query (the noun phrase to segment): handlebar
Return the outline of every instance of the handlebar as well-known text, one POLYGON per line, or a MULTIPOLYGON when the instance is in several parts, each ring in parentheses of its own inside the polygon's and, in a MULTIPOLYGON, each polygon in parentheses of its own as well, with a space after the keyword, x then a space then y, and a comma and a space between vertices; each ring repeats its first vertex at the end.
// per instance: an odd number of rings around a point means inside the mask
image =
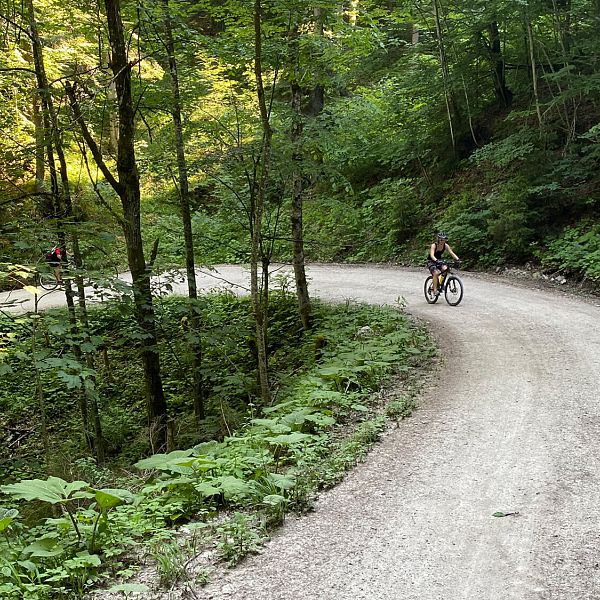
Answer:
POLYGON ((436 261, 436 265, 445 265, 449 267, 451 269, 460 269, 461 265, 461 261, 447 261, 439 260, 441 261, 436 261))

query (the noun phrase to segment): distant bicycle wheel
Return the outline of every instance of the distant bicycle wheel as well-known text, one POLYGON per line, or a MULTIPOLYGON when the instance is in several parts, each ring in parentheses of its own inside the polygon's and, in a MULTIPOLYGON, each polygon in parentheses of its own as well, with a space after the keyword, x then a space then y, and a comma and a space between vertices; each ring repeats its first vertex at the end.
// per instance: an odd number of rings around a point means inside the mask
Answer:
POLYGON ((53 291, 59 287, 59 283, 55 277, 53 273, 45 273, 41 272, 43 273, 38 273, 38 282, 40 287, 48 291, 53 291))
POLYGON ((452 306, 457 306, 461 302, 463 295, 463 285, 460 279, 454 275, 450 275, 446 281, 444 286, 445 288, 445 297, 448 304, 452 306))
POLYGON ((439 296, 433 293, 433 278, 431 275, 426 278, 424 286, 424 293, 426 300, 429 304, 435 304, 437 301, 439 296))

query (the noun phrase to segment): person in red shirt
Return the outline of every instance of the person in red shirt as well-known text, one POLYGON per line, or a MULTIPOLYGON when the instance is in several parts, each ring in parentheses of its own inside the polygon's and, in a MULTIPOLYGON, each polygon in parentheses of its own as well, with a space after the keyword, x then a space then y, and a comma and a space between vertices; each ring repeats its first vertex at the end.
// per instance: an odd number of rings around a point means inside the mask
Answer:
POLYGON ((62 283, 61 268, 62 256, 61 247, 57 245, 50 250, 46 255, 46 260, 48 264, 53 270, 54 275, 58 284, 62 283))

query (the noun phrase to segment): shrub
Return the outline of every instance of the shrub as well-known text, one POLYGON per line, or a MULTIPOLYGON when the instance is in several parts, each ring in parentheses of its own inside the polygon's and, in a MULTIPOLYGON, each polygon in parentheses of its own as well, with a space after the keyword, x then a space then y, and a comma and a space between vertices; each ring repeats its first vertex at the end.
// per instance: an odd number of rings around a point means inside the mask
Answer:
POLYGON ((583 222, 578 225, 567 228, 562 235, 549 244, 548 250, 542 256, 542 262, 545 266, 579 273, 594 281, 600 281, 600 225, 587 222, 583 222))

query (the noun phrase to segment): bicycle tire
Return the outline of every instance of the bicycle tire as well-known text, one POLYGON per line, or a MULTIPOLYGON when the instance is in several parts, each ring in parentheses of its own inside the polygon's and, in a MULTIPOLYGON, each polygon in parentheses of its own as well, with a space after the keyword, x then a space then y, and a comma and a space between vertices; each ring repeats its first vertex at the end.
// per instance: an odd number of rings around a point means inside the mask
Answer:
POLYGON ((432 289, 432 284, 433 278, 431 275, 426 278, 424 285, 424 293, 426 301, 430 304, 434 304, 438 301, 439 296, 433 294, 432 289))
POLYGON ((38 280, 39 286, 43 289, 47 291, 54 291, 59 287, 59 283, 56 279, 53 274, 49 273, 39 273, 38 276, 38 280))
POLYGON ((450 275, 446 281, 444 285, 445 289, 445 296, 447 303, 451 306, 458 306, 462 300, 464 292, 462 281, 456 276, 450 275))

